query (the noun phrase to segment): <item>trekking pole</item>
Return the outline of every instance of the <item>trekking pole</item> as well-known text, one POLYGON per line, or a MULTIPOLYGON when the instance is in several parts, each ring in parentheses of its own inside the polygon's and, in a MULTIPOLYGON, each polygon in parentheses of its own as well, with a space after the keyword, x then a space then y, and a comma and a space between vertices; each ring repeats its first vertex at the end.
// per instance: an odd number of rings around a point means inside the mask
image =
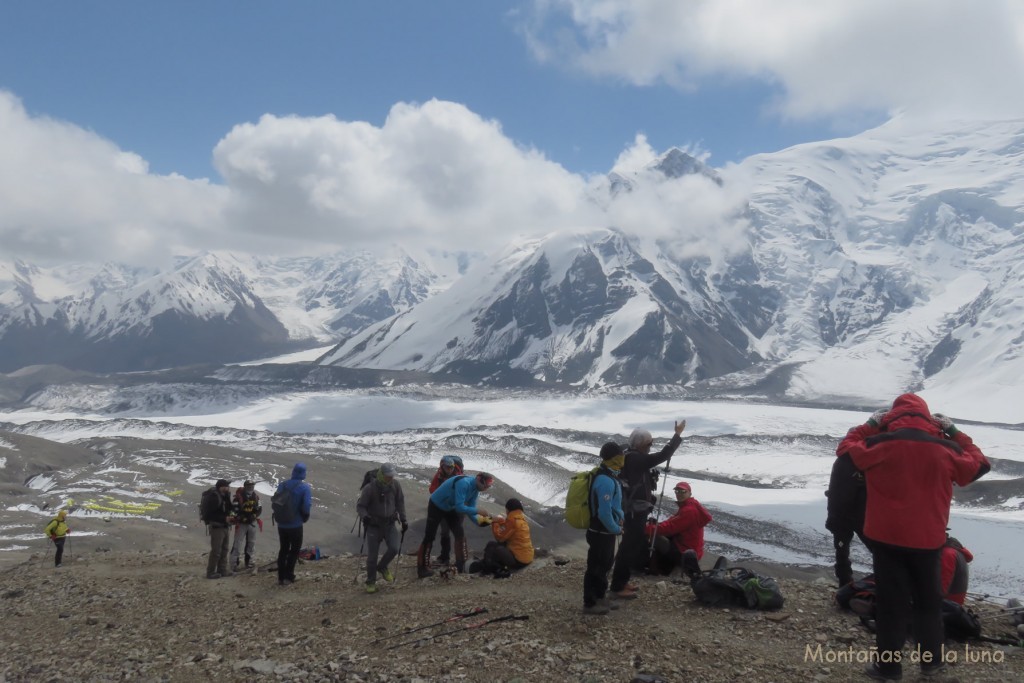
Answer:
POLYGON ((386 648, 388 650, 395 649, 407 645, 427 642, 440 637, 458 632, 480 628, 489 624, 507 621, 521 621, 530 619, 528 615, 508 615, 491 619, 466 626, 445 631, 429 636, 400 643, 386 648))
POLYGON ((395 637, 407 635, 411 633, 438 626, 462 619, 487 613, 489 609, 481 607, 477 607, 470 611, 465 613, 458 613, 441 621, 411 629, 398 634, 380 637, 370 642, 371 645, 381 641, 388 640, 395 637))
MULTIPOLYGON (((664 493, 667 482, 667 476, 670 470, 671 455, 666 462, 662 476, 662 486, 656 510, 660 511, 663 501, 664 493)), ((657 522, 656 524, 651 539, 649 550, 649 554, 653 553, 656 539, 657 537, 657 522)), ((656 522, 657 520, 657 511, 656 513, 656 522)))

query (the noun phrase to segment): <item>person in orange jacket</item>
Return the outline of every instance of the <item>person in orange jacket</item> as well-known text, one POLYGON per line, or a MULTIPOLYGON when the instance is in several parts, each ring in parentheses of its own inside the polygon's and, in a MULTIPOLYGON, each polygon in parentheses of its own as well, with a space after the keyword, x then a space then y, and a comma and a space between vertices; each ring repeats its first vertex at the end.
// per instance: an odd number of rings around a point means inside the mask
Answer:
POLYGON ((491 528, 495 540, 488 543, 484 550, 481 571, 493 571, 496 577, 508 577, 510 571, 525 567, 533 561, 535 552, 530 533, 529 524, 526 518, 522 502, 515 498, 509 498, 505 505, 507 515, 493 518, 491 528))
POLYGON ((692 495, 691 484, 681 480, 674 488, 678 510, 673 516, 656 525, 652 524, 648 525, 648 537, 654 536, 654 545, 655 559, 659 567, 670 571, 676 567, 681 567, 685 574, 694 581, 702 576, 699 562, 704 552, 704 527, 712 521, 712 516, 692 495))

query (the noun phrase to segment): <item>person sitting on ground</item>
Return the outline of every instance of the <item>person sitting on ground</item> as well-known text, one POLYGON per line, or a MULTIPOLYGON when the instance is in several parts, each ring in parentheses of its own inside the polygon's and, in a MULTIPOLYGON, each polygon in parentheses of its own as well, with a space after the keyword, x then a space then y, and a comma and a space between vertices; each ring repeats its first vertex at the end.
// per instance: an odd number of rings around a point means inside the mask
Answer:
POLYGON ((233 576, 228 567, 230 528, 235 522, 229 480, 219 479, 204 495, 201 502, 204 508, 202 512, 210 539, 210 547, 206 575, 207 579, 217 579, 233 576))
POLYGON ((675 485, 674 490, 678 510, 673 516, 656 525, 651 525, 650 531, 654 536, 655 563, 666 574, 678 567, 693 581, 702 577, 699 561, 704 555, 704 528, 713 518, 703 505, 692 496, 691 484, 682 480, 675 485))
POLYGON ((254 568, 254 555, 255 541, 257 530, 262 531, 262 522, 259 518, 262 512, 259 495, 255 492, 255 483, 251 480, 246 480, 243 485, 237 489, 234 495, 234 509, 236 516, 234 538, 230 554, 232 571, 238 572, 240 561, 240 554, 244 546, 245 569, 250 570, 254 568))
POLYGON ((622 534, 622 525, 624 518, 622 507, 622 488, 617 477, 624 464, 624 455, 621 446, 614 442, 606 442, 600 450, 601 464, 592 479, 589 495, 589 505, 591 512, 590 524, 586 533, 588 547, 587 562, 583 580, 583 614, 588 615, 606 615, 618 606, 606 597, 608 586, 608 574, 615 561, 615 544, 618 536, 622 534))
POLYGON ((625 517, 623 525, 623 537, 615 559, 611 582, 612 598, 631 599, 636 597, 636 586, 629 583, 633 570, 641 571, 647 566, 649 557, 645 531, 647 519, 656 501, 651 469, 669 460, 681 442, 681 434, 685 427, 686 421, 675 422, 673 436, 665 447, 657 453, 650 454, 654 439, 648 430, 637 429, 632 432, 619 479, 622 485, 622 506, 625 517))
POLYGON ((968 590, 969 576, 969 569, 968 565, 973 559, 973 554, 961 544, 958 540, 948 535, 940 555, 941 569, 941 585, 943 598, 963 606, 968 590))
POLYGON ((837 456, 832 467, 828 488, 825 493, 827 500, 827 516, 825 528, 832 533, 835 557, 834 571, 840 587, 844 586, 852 582, 854 578, 850 556, 850 545, 855 534, 870 551, 869 541, 863 534, 865 510, 867 497, 864 474, 854 466, 849 454, 844 452, 837 456))
POLYGON ((71 532, 66 522, 67 514, 66 510, 60 510, 55 517, 47 525, 44 529, 44 532, 54 544, 55 548, 55 568, 62 567, 62 558, 67 535, 71 532))
POLYGON ((455 539, 455 568, 458 573, 464 573, 468 549, 462 524, 463 517, 467 516, 475 523, 481 526, 489 525, 491 521, 485 510, 476 508, 478 494, 492 487, 494 480, 493 475, 481 471, 474 477, 467 475, 453 476, 443 483, 430 497, 428 504, 427 519, 424 537, 417 551, 417 570, 419 578, 425 578, 433 575, 430 565, 431 548, 442 520, 447 521, 455 539))
POLYGON ((362 489, 357 504, 357 513, 362 520, 366 531, 367 551, 366 567, 367 571, 366 586, 366 593, 377 593, 376 578, 378 572, 386 582, 393 582, 395 577, 388 567, 390 563, 399 552, 400 538, 396 522, 400 524, 402 535, 408 530, 408 524, 403 492, 400 483, 395 479, 396 469, 393 464, 386 463, 380 467, 375 478, 362 489), (386 545, 386 550, 378 563, 379 546, 382 539, 386 545))
MULTIPOLYGON (((451 477, 463 474, 464 466, 461 457, 452 455, 443 456, 428 488, 429 493, 433 493, 446 481, 451 477)), ((438 565, 448 565, 451 557, 451 533, 446 520, 442 520, 438 530, 440 540, 441 552, 437 559, 438 565)))
POLYGON ((534 551, 528 522, 526 518, 522 502, 515 498, 509 498, 505 505, 507 516, 498 516, 493 519, 491 529, 495 540, 488 543, 484 550, 482 564, 480 569, 486 573, 494 573, 496 578, 508 577, 511 571, 520 569, 529 565, 534 560, 534 551))

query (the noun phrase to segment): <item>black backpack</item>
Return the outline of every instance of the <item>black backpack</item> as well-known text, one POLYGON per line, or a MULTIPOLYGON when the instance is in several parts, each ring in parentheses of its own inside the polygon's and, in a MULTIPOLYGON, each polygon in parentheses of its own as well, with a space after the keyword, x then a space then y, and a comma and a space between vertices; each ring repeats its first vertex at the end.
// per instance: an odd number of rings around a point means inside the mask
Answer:
POLYGON ((784 598, 775 579, 741 567, 727 568, 722 558, 716 564, 715 568, 704 573, 701 578, 693 582, 691 587, 696 597, 702 604, 719 607, 739 607, 762 610, 773 610, 781 608, 784 603, 784 598))
POLYGON ((289 487, 287 482, 277 490, 271 498, 272 518, 272 522, 288 524, 294 522, 298 516, 296 506, 293 502, 294 485, 289 487))
POLYGON ((360 491, 373 481, 376 477, 380 467, 376 467, 372 469, 367 471, 364 475, 362 482, 359 487, 360 491))
POLYGON ((220 495, 216 488, 212 487, 203 492, 199 506, 200 520, 204 523, 209 523, 210 519, 218 510, 220 506, 220 495))

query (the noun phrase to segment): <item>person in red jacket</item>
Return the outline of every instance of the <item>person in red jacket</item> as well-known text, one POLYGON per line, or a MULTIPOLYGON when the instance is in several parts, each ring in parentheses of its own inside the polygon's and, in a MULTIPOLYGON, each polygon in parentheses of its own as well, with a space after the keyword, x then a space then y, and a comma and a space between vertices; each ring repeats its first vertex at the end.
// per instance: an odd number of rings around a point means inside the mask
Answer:
POLYGON ((942 671, 941 648, 943 642, 942 599, 940 583, 940 553, 946 537, 953 483, 963 487, 987 473, 991 465, 969 436, 959 431, 949 418, 940 414, 932 415, 925 401, 910 392, 897 397, 890 410, 876 411, 865 424, 852 428, 837 448, 837 454, 848 453, 855 466, 865 474, 867 493, 864 534, 871 541, 876 587, 877 661, 868 662, 864 673, 877 680, 895 680, 902 676, 902 648, 912 619, 921 652, 921 674, 927 676, 942 671))
MULTIPOLYGON (((464 473, 463 462, 460 456, 446 455, 441 458, 438 468, 428 488, 429 493, 433 494, 447 479, 464 473)), ((438 529, 440 540, 441 552, 436 561, 440 565, 449 565, 451 553, 451 533, 446 520, 442 521, 438 529)))
POLYGON ((654 544, 655 560, 659 568, 671 570, 679 566, 692 581, 702 577, 699 561, 704 555, 704 527, 712 521, 712 516, 692 495, 692 490, 689 482, 681 481, 674 488, 678 510, 673 516, 657 525, 649 524, 648 536, 654 535, 654 544))
POLYGON ((968 588, 969 572, 968 563, 973 560, 973 554, 956 539, 947 535, 947 539, 941 551, 941 586, 943 598, 954 602, 963 606, 968 588))

